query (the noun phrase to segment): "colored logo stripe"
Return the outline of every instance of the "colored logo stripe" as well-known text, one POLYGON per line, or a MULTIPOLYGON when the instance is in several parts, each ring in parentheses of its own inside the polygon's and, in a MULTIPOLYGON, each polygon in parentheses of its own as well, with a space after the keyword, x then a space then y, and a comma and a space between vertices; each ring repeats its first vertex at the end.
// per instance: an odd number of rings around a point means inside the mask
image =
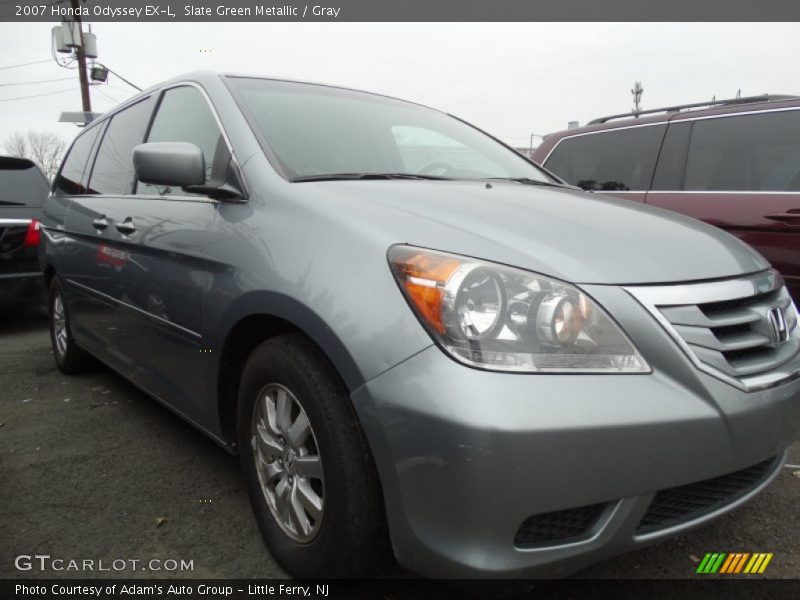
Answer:
POLYGON ((773 553, 755 553, 752 557, 744 571, 744 573, 763 573, 773 556, 773 553))
POLYGON ((738 554, 734 553, 728 555, 727 559, 724 562, 720 570, 721 573, 725 573, 730 572, 729 570, 733 564, 737 562, 739 558, 738 554))
POLYGON ((703 574, 737 574, 741 573, 750 574, 759 574, 764 572, 767 566, 773 557, 773 553, 706 553, 704 557, 697 568, 696 573, 703 574))
POLYGON ((712 574, 717 572, 721 565, 726 555, 725 553, 707 553, 701 562, 696 572, 706 574, 712 574))
POLYGON ((725 563, 720 570, 720 573, 736 573, 740 572, 750 554, 748 553, 731 553, 725 563))

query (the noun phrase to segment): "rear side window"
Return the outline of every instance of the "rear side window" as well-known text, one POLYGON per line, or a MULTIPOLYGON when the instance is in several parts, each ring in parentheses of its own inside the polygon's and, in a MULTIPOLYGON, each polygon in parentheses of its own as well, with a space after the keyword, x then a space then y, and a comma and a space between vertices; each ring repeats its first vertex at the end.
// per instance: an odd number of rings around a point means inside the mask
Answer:
POLYGON ((700 191, 800 191, 800 111, 794 110, 699 120, 695 121, 689 146, 684 183, 684 190, 700 191))
POLYGON ((131 193, 134 175, 134 170, 132 156, 133 148, 142 143, 150 112, 150 100, 144 100, 114 115, 103 136, 91 174, 88 193, 119 195, 131 193))
POLYGON ((692 122, 681 122, 669 125, 661 148, 651 190, 661 191, 672 190, 680 190, 682 185, 686 163, 686 155, 693 124, 692 122))
POLYGON ((0 157, 0 212, 4 207, 15 206, 41 207, 48 194, 49 188, 47 181, 40 169, 30 160, 20 158, 0 157))
MULTIPOLYGON (((207 182, 210 178, 217 150, 223 140, 222 135, 212 111, 202 93, 192 86, 182 86, 165 91, 148 135, 147 142, 188 142, 197 145, 204 155, 207 182)), ((170 186, 154 185, 138 182, 136 190, 136 194, 151 195, 190 195, 180 188, 174 188, 170 186)))
POLYGON ((569 183, 587 190, 610 191, 645 191, 649 189, 656 161, 665 130, 666 125, 654 125, 607 131, 568 138, 561 141, 545 163, 546 167, 569 183))
POLYGON ((55 180, 54 193, 61 195, 82 195, 87 193, 84 176, 88 177, 87 164, 94 144, 102 125, 93 127, 81 134, 74 142, 55 180))

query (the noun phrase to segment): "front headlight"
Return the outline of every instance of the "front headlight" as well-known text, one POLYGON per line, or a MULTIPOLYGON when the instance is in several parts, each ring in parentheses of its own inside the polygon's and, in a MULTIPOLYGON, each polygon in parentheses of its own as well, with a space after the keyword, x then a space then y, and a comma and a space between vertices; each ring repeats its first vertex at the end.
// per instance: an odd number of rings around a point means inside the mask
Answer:
POLYGON ((463 363, 491 370, 525 372, 641 373, 650 371, 650 367, 617 324, 589 297, 572 285, 527 271, 451 254, 399 245, 389 249, 388 256, 392 270, 412 308, 436 341, 454 358, 463 363))

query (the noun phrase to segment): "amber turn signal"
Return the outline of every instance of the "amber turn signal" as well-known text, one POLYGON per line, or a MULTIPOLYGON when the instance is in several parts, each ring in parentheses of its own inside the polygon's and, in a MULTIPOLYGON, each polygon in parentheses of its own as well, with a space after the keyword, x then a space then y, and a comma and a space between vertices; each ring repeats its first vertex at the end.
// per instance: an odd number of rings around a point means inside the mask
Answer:
POLYGON ((414 305, 421 317, 438 333, 444 334, 446 330, 442 315, 442 303, 445 284, 449 278, 462 262, 456 258, 429 253, 422 253, 410 248, 394 252, 390 258, 393 269, 408 297, 414 305))

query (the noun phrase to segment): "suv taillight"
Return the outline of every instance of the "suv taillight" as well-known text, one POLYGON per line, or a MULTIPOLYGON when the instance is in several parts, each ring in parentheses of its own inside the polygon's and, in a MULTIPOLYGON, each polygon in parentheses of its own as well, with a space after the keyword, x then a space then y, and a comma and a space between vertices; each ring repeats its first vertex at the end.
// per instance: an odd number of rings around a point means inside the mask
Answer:
POLYGON ((41 223, 38 219, 33 219, 30 223, 23 242, 23 246, 28 247, 34 247, 39 245, 41 237, 40 232, 41 223))

